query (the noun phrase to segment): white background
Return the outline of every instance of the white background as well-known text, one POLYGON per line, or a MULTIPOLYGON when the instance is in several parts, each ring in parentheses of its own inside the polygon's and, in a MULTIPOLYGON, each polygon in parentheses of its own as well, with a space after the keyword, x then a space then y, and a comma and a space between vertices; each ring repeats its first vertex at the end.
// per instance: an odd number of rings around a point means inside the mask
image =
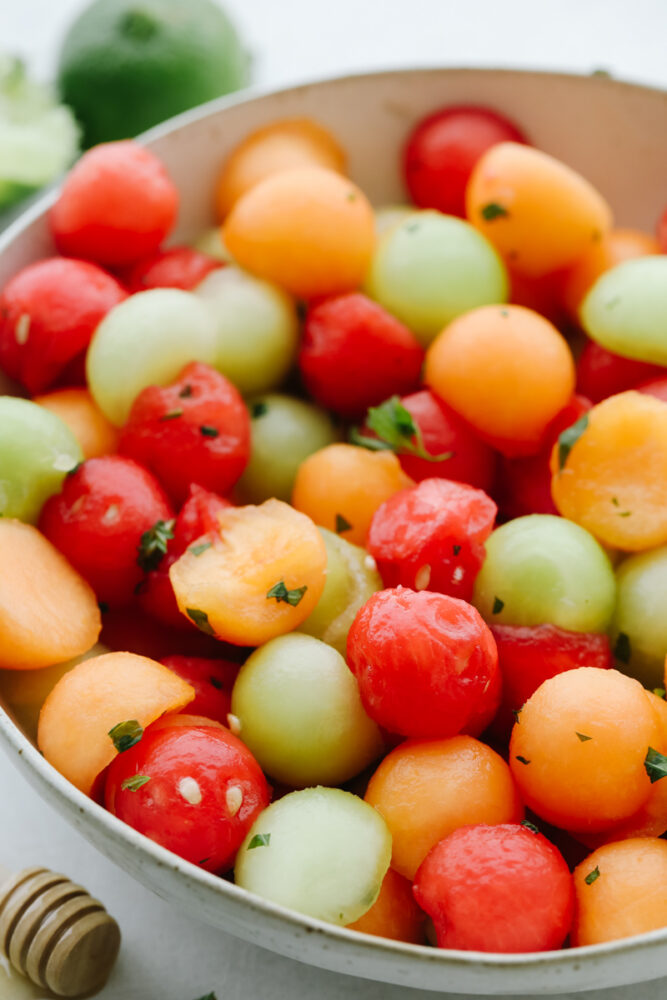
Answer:
MULTIPOLYGON (((402 0, 227 0, 226 4, 254 53, 256 83, 275 85, 351 70, 437 64, 550 68, 585 72, 602 67, 619 77, 667 87, 667 0, 402 0)), ((89 888, 119 920, 125 939, 113 978, 100 996, 105 1000, 192 1000, 215 989, 219 1000, 286 1000, 316 997, 320 1000, 427 1000, 432 994, 345 978, 294 963, 233 939, 183 917, 110 864, 74 832, 31 791, 4 757, 0 757, 0 862, 12 870, 37 863, 63 871, 89 888)), ((55 66, 58 42, 81 0, 0 0, 0 49, 22 54, 39 76, 48 80, 55 66)), ((658 983, 586 994, 587 1000, 661 1000, 667 996, 666 978, 658 983)), ((0 997, 5 1000, 40 995, 9 983, 0 965, 0 997)))

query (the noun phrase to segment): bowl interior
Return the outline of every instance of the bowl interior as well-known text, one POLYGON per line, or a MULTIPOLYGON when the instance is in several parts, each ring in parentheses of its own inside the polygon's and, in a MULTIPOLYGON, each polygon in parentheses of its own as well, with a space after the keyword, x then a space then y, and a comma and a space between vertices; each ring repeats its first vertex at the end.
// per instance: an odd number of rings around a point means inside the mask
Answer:
MULTIPOLYGON (((172 239, 182 241, 212 226, 212 188, 223 157, 249 130, 279 117, 312 116, 334 131, 348 152, 350 175, 378 205, 405 201, 400 175, 400 148, 410 128, 421 116, 445 104, 472 103, 493 107, 516 120, 536 146, 564 160, 591 180, 613 205, 617 224, 652 230, 665 201, 665 164, 667 160, 667 93, 603 78, 513 71, 436 69, 390 72, 337 79, 247 98, 223 99, 179 117, 147 134, 145 140, 165 163, 181 192, 180 221, 172 239)), ((436 951, 358 935, 289 912, 195 868, 135 833, 74 789, 44 761, 35 748, 32 730, 7 683, 0 682, 0 740, 41 793, 102 851, 165 898, 182 905, 214 925, 276 951, 325 968, 414 987, 484 994, 576 991, 635 982, 667 974, 667 930, 603 946, 538 955, 495 956, 473 953, 436 951)), ((53 253, 45 215, 54 195, 47 195, 0 237, 0 286, 23 265, 53 253)))

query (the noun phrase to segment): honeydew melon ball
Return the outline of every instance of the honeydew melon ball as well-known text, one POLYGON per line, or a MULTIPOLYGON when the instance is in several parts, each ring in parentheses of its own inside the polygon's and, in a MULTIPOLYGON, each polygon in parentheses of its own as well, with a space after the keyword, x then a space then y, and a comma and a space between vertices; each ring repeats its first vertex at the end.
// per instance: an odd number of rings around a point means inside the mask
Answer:
POLYGON ((183 368, 192 361, 199 361, 214 366, 217 358, 217 340, 214 320, 207 308, 193 293, 171 288, 157 288, 134 294, 110 310, 97 327, 87 353, 86 366, 88 385, 95 402, 114 425, 121 426, 127 421, 134 400, 143 389, 152 385, 166 385, 175 380, 183 368))
POLYGON ((427 346, 446 325, 462 313, 484 305, 507 302, 508 282, 506 269, 499 255, 487 239, 465 221, 433 210, 426 210, 413 213, 403 221, 389 229, 376 247, 366 284, 366 293, 410 328, 423 346, 427 346))
POLYGON ((667 654, 667 545, 656 549, 630 556, 622 562, 617 571, 617 600, 612 627, 611 639, 619 669, 636 678, 649 688, 664 688, 665 658, 667 654))
POLYGON ((24 399, 3 395, 0 399, 0 516, 33 523, 38 519, 42 506, 49 497, 59 491, 65 476, 84 459, 81 447, 71 431, 60 418, 44 407, 24 399))
POLYGON ((361 703, 357 682, 341 655, 330 646, 309 635, 291 633, 271 640, 253 652, 241 669, 234 686, 232 697, 232 712, 240 721, 240 735, 268 776, 288 785, 299 788, 317 784, 338 785, 354 777, 382 753, 383 741, 377 726, 366 714, 361 703))
POLYGON ((566 630, 597 633, 607 631, 614 610, 616 587, 613 569, 605 551, 590 533, 575 523, 554 515, 528 515, 508 522, 492 532, 485 544, 486 557, 475 582, 473 603, 488 623, 529 626, 550 623, 566 630))
POLYGON ((212 271, 195 289, 196 296, 208 305, 214 318, 217 342, 216 366, 244 395, 265 392, 280 386, 295 361, 299 334, 299 322, 294 302, 286 293, 273 284, 255 277, 235 266, 231 265, 212 271))
POLYGON ((312 917, 342 926, 358 920, 375 902, 391 859, 391 835, 384 820, 377 811, 352 793, 332 788, 316 787, 293 792, 276 801, 260 814, 237 854, 235 872, 235 882, 246 889, 272 901, 312 917))
POLYGON ((316 606, 309 616, 300 626, 300 631, 319 639, 338 650, 345 657, 348 632, 358 611, 374 593, 382 589, 383 585, 374 560, 365 549, 351 543, 333 532, 320 527, 327 551, 327 570, 324 590, 316 606))

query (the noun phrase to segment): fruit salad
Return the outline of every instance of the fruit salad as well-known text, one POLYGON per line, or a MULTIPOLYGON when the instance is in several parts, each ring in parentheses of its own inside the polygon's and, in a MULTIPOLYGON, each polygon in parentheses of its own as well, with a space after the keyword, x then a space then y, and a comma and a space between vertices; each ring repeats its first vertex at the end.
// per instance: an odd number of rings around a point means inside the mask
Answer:
POLYGON ((450 949, 522 954, 599 943, 667 927, 667 507, 667 214, 656 204, 656 233, 615 227, 612 205, 580 173, 537 148, 520 126, 489 106, 437 108, 403 137, 404 205, 374 205, 347 173, 347 152, 321 123, 301 118, 273 121, 252 132, 222 161, 211 199, 211 230, 180 246, 168 242, 178 214, 179 192, 155 154, 130 140, 96 145, 72 169, 49 213, 52 254, 21 269, 0 292, 0 367, 17 392, 0 398, 0 691, 17 720, 54 769, 126 824, 201 869, 305 915, 361 933, 450 949))

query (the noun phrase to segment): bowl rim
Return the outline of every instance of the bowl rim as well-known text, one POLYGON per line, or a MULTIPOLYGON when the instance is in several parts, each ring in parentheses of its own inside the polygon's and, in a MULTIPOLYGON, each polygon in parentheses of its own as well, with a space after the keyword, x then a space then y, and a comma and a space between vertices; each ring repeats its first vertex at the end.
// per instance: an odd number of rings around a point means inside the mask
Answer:
MULTIPOLYGON (((541 967, 554 970, 612 956, 649 953, 655 944, 667 945, 667 928, 599 944, 534 953, 500 953, 431 948, 368 935, 306 916, 252 893, 181 858, 135 831, 79 790, 47 762, 0 702, 0 742, 9 756, 46 801, 58 808, 66 807, 66 819, 85 834, 92 829, 106 841, 118 842, 137 852, 138 864, 146 857, 154 877, 144 880, 154 889, 160 872, 170 871, 172 882, 194 888, 212 905, 222 894, 239 914, 258 915, 284 933, 285 926, 320 943, 320 966, 374 979, 375 972, 366 973, 355 964, 355 968, 345 971, 322 955, 332 940, 344 946, 348 955, 380 959, 395 970, 415 961, 446 969, 512 970, 532 974, 541 967)), ((276 88, 268 86, 253 87, 208 102, 165 121, 136 137, 140 143, 150 146, 178 130, 233 107, 284 94, 295 94, 323 86, 348 85, 357 81, 419 74, 468 74, 475 77, 496 75, 569 81, 580 80, 606 89, 662 95, 667 110, 667 88, 614 78, 604 73, 573 73, 543 69, 495 67, 420 65, 323 76, 276 88)), ((23 232, 44 217, 60 192, 61 181, 51 186, 0 234, 0 256, 23 232)), ((228 932, 299 960, 298 952, 289 953, 279 944, 259 940, 250 927, 228 926, 228 932)), ((428 989, 446 989, 446 981, 435 987, 415 983, 404 977, 385 980, 428 989)), ((105 849, 97 847, 121 867, 126 867, 105 849)), ((636 975, 622 982, 639 981, 636 975)), ((659 975, 667 974, 667 963, 659 975)), ((184 906, 192 906, 181 897, 184 906)))

